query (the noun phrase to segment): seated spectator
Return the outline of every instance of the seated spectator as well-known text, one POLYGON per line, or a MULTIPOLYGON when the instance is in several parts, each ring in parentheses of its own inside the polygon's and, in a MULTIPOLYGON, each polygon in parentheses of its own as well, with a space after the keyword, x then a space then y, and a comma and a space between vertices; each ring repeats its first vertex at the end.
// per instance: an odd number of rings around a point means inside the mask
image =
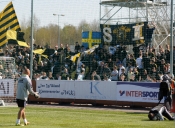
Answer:
POLYGON ((133 82, 137 81, 135 79, 135 74, 132 74, 129 81, 133 82))
POLYGON ((42 75, 41 79, 44 80, 49 80, 48 76, 47 76, 46 72, 43 72, 42 75))
POLYGON ((100 76, 95 72, 97 71, 94 71, 91 76, 91 80, 96 80, 101 81, 101 80, 100 76))
POLYGON ((121 74, 119 78, 119 81, 126 81, 126 78, 124 74, 121 74))
POLYGON ((134 69, 133 67, 133 72, 135 76, 135 81, 140 81, 141 80, 141 76, 136 67, 134 69))
POLYGON ((104 78, 103 81, 111 81, 111 79, 110 79, 105 75, 102 77, 104 78))
POLYGON ((68 72, 67 68, 64 68, 64 71, 61 73, 60 78, 62 80, 70 80, 70 76, 68 72))
POLYGON ((56 73, 56 75, 54 79, 57 80, 61 80, 60 73, 58 73, 60 72, 56 73))
POLYGON ((83 70, 81 70, 81 72, 78 76, 77 80, 83 80, 84 79, 84 75, 85 71, 83 70))
POLYGON ((111 73, 111 81, 118 81, 118 76, 119 78, 118 73, 117 66, 113 66, 113 71, 111 73))
POLYGON ((4 78, 2 77, 2 73, 0 71, 0 79, 4 78))
POLYGON ((133 79, 133 74, 134 76, 133 69, 134 68, 130 67, 128 72, 127 75, 127 81, 129 81, 133 79))
POLYGON ((52 72, 49 72, 48 77, 49 80, 54 80, 54 77, 52 76, 52 72))
POLYGON ((153 82, 152 78, 150 74, 147 74, 147 78, 146 78, 145 82, 153 82))
POLYGON ((151 76, 157 79, 159 78, 157 70, 155 67, 153 67, 150 73, 151 74, 153 75, 151 76))
POLYGON ((146 69, 145 68, 142 72, 141 70, 141 81, 145 81, 147 77, 147 73, 148 74, 146 69))

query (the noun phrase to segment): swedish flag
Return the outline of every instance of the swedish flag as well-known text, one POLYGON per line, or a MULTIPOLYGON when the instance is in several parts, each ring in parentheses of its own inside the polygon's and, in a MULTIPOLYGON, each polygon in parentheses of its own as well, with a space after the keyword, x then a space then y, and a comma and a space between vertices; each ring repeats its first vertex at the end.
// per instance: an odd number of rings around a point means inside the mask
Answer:
POLYGON ((6 37, 6 33, 8 29, 14 30, 15 31, 19 31, 21 30, 20 27, 15 11, 13 5, 11 1, 0 14, 0 46, 1 46, 7 43, 8 42, 6 37))
POLYGON ((82 41, 83 47, 84 45, 87 49, 87 47, 90 48, 93 46, 101 43, 101 32, 88 31, 86 32, 82 32, 82 41))

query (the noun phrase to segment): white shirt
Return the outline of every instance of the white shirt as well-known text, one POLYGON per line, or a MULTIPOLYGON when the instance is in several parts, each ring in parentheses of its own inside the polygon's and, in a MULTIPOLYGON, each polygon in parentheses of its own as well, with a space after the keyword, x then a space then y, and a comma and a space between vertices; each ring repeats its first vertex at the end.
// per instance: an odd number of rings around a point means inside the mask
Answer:
POLYGON ((117 81, 118 79, 118 70, 113 70, 111 73, 111 80, 113 80, 117 81))
POLYGON ((79 74, 77 80, 83 80, 84 76, 83 74, 79 74))
POLYGON ((124 65, 123 67, 122 65, 119 70, 119 76, 120 76, 122 72, 121 69, 125 69, 124 65))

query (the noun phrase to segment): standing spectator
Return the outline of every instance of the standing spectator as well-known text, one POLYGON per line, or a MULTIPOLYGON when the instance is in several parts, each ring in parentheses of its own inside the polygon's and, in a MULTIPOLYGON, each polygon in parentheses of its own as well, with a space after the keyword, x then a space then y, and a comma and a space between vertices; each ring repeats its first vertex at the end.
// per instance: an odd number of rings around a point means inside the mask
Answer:
POLYGON ((148 70, 148 68, 150 64, 150 57, 148 57, 148 53, 146 53, 148 52, 144 53, 142 60, 143 68, 148 70))
POLYGON ((60 44, 60 48, 58 48, 58 53, 61 53, 62 50, 64 53, 64 45, 62 44, 60 44))
POLYGON ((151 75, 152 73, 152 78, 158 79, 159 77, 158 78, 158 73, 156 67, 153 67, 150 73, 151 75))
POLYGON ((121 62, 117 57, 113 63, 115 63, 112 65, 116 65, 118 68, 119 66, 122 62, 121 62))
POLYGON ((167 63, 170 63, 170 50, 168 49, 166 50, 165 51, 165 59, 167 63))
POLYGON ((124 67, 127 67, 128 66, 128 62, 130 62, 130 54, 127 54, 125 58, 123 59, 122 63, 124 67))
POLYGON ((92 72, 97 70, 98 66, 98 63, 96 59, 94 57, 90 66, 89 72, 92 73, 92 72))
POLYGON ((98 65, 96 72, 97 70, 97 75, 98 73, 101 77, 103 74, 104 66, 104 62, 102 60, 99 65, 99 67, 98 65))
POLYGON ((105 63, 108 63, 108 66, 112 72, 113 68, 113 62, 111 58, 108 58, 108 61, 105 63))
POLYGON ((64 49, 64 53, 66 54, 68 52, 69 44, 66 44, 65 48, 64 49))
POLYGON ((109 67, 108 68, 108 63, 106 63, 104 64, 103 77, 106 76, 109 78, 111 75, 111 71, 109 67))
POLYGON ((159 70, 158 75, 159 78, 158 79, 160 83, 163 79, 163 74, 161 70, 160 72, 159 70))
POLYGON ((132 67, 136 67, 136 60, 133 54, 130 54, 130 58, 129 62, 130 62, 132 67))
POLYGON ((140 72, 143 68, 142 61, 142 54, 139 54, 139 56, 136 60, 136 64, 140 72))
POLYGON ((122 64, 121 62, 119 65, 119 77, 121 75, 122 71, 123 68, 125 71, 125 68, 122 64))
POLYGON ((125 71, 127 74, 131 67, 133 69, 135 67, 131 65, 131 62, 128 62, 126 69, 125 67, 125 71))
POLYGON ((154 49, 150 48, 149 48, 148 52, 148 56, 151 58, 154 57, 154 54, 152 50, 154 49))
POLYGON ((78 42, 76 42, 74 50, 76 55, 78 53, 79 53, 81 48, 78 42))
POLYGON ((166 64, 165 59, 162 59, 161 62, 160 67, 160 71, 164 72, 162 73, 165 74, 167 70, 166 68, 166 64))
POLYGON ((140 51, 138 46, 136 45, 138 44, 133 44, 133 46, 134 58, 138 58, 139 56, 138 55, 139 51, 140 51))

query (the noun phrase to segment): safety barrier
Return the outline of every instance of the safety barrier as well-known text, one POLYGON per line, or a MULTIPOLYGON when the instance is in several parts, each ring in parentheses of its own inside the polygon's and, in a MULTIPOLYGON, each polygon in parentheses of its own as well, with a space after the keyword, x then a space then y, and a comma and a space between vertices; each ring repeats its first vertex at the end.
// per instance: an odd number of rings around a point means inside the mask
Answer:
POLYGON ((35 91, 39 92, 39 93, 41 97, 40 99, 36 99, 32 96, 29 97, 29 101, 32 102, 49 102, 68 103, 72 103, 70 102, 79 103, 96 104, 107 105, 111 105, 132 106, 136 106, 151 107, 155 106, 158 102, 158 99, 159 83, 143 82, 144 83, 138 82, 121 82, 115 81, 117 82, 110 81, 112 82, 106 81, 75 81, 53 80, 36 80, 38 81, 33 81, 33 86, 35 91))

